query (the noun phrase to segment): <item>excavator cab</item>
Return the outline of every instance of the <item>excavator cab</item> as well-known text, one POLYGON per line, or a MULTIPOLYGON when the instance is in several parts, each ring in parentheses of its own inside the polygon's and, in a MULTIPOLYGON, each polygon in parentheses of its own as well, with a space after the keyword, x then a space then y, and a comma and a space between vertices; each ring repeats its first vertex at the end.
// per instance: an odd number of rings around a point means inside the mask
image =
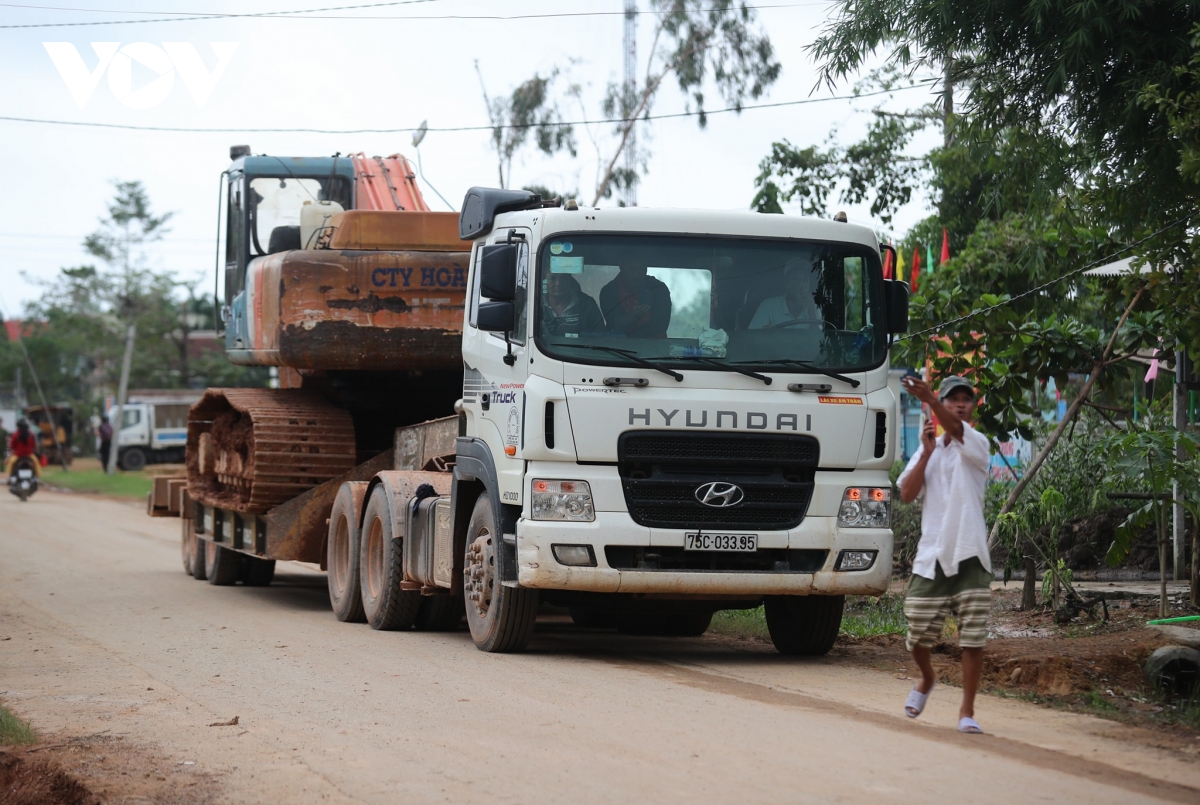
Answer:
POLYGON ((338 156, 319 158, 279 157, 249 154, 249 147, 237 146, 231 149, 232 164, 226 172, 223 197, 225 206, 224 225, 225 295, 222 317, 225 323, 227 350, 241 349, 251 342, 246 313, 248 268, 253 261, 283 252, 314 248, 335 214, 354 208, 355 169, 351 158, 338 156))

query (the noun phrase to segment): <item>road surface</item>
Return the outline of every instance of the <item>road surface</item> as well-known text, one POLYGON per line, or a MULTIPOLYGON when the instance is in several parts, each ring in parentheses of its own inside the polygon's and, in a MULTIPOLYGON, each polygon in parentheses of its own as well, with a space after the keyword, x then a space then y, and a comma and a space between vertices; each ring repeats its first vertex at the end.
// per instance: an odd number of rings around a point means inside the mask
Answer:
POLYGON ((564 622, 542 623, 528 652, 491 656, 475 650, 467 633, 381 633, 336 621, 329 609, 323 573, 282 562, 272 588, 212 587, 182 573, 176 519, 150 519, 130 503, 42 491, 26 505, 7 495, 0 502, 0 698, 48 735, 117 735, 206 780, 219 802, 356 803, 433 802, 543 803, 952 802, 1200 802, 1200 752, 1152 749, 1116 723, 989 696, 981 697, 976 715, 990 734, 966 737, 955 732, 958 690, 940 687, 920 720, 905 719, 901 706, 912 680, 820 659, 784 659, 757 645, 710 637, 668 640, 579 631, 564 622), (211 727, 236 716, 238 726, 211 727))

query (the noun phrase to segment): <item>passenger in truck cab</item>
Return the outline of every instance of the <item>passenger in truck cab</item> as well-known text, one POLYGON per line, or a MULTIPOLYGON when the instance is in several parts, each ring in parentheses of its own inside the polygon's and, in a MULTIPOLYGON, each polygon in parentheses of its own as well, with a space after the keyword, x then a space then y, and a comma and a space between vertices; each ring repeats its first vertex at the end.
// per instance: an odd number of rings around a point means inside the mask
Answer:
POLYGON ((605 330, 605 321, 594 299, 583 292, 577 280, 569 274, 552 274, 547 279, 546 291, 543 297, 542 316, 542 330, 545 335, 556 336, 577 336, 581 333, 599 333, 605 330))
POLYGON ((609 331, 629 337, 646 338, 665 338, 672 314, 672 304, 670 291, 664 283, 649 275, 644 261, 635 261, 622 265, 616 277, 600 290, 600 305, 609 331))
POLYGON ((784 264, 784 295, 768 297, 761 302, 749 325, 749 329, 766 329, 809 321, 820 323, 823 319, 823 315, 815 300, 814 288, 815 282, 814 271, 803 259, 793 259, 784 264))

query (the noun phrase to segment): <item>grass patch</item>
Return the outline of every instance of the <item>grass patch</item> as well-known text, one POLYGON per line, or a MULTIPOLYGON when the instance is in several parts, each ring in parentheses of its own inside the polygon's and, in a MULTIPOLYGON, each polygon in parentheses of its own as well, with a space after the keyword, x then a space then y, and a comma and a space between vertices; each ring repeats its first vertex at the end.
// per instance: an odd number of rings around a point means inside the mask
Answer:
MULTIPOLYGON (((885 595, 878 598, 867 596, 847 596, 840 633, 858 637, 907 632, 907 622, 903 613, 903 596, 885 595)), ((715 613, 709 630, 716 633, 747 637, 769 639, 763 606, 750 610, 729 610, 715 613)))
POLYGON ((751 610, 729 610, 715 612, 710 628, 710 632, 746 637, 769 639, 765 618, 764 610, 762 606, 751 610))
POLYGON ((17 717, 1 704, 0 707, 0 745, 22 745, 33 744, 38 740, 36 734, 28 722, 17 717))
POLYGON ((857 637, 906 633, 908 626, 903 611, 904 599, 901 595, 885 595, 877 598, 870 596, 847 596, 841 627, 841 633, 857 637))
POLYGON ((152 488, 153 479, 143 472, 126 472, 119 470, 110 476, 98 467, 73 469, 65 471, 60 467, 45 467, 42 472, 42 480, 49 485, 76 491, 131 498, 145 498, 152 488))

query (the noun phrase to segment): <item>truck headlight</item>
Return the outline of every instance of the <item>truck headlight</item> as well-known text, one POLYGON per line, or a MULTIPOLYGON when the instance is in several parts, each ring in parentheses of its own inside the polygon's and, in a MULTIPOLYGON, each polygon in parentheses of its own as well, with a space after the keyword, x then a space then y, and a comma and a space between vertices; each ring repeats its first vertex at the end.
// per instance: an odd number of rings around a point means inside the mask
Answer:
POLYGON ((891 488, 873 488, 853 487, 845 490, 839 511, 838 520, 839 527, 886 528, 890 526, 890 508, 891 488))
POLYGON ((534 520, 546 520, 588 522, 596 520, 589 484, 585 481, 565 480, 551 480, 533 479, 532 484, 532 516, 534 520))

